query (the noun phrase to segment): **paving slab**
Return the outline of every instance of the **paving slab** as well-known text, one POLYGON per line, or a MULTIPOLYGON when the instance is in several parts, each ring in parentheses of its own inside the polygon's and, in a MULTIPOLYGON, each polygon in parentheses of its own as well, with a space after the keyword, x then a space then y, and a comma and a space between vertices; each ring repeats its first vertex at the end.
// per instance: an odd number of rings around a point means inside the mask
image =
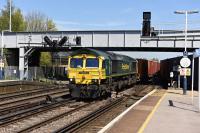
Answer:
POLYGON ((192 92, 188 90, 187 95, 182 95, 182 90, 168 90, 167 93, 164 98, 161 102, 159 106, 154 113, 147 124, 143 126, 144 128, 143 132, 146 133, 200 133, 200 114, 198 111, 198 92, 194 92, 194 104, 192 104, 191 93, 192 92), (173 104, 173 106, 169 106, 169 100, 171 100, 173 104))
POLYGON ((109 133, 134 133, 138 131, 143 124, 149 114, 150 114, 154 107, 160 99, 164 94, 167 91, 163 90, 159 90, 157 91, 142 101, 132 109, 126 114, 125 114, 123 118, 122 118, 117 122, 110 128, 105 132, 109 133))
POLYGON ((200 114, 198 110, 198 102, 199 104, 198 96, 198 92, 194 91, 194 101, 192 104, 191 91, 187 91, 187 95, 182 95, 183 91, 182 90, 170 89, 171 90, 163 91, 158 91, 148 97, 141 102, 132 109, 111 127, 105 132, 110 133, 137 133, 135 132, 143 133, 141 132, 148 133, 200 133, 200 114), (172 101, 173 106, 170 106, 169 101, 172 101))

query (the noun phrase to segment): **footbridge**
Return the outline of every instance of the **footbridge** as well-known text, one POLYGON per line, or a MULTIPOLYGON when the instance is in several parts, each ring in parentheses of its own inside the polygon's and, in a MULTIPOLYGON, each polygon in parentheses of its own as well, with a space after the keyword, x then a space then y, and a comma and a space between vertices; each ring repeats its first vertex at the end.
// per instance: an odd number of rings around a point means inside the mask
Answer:
MULTIPOLYGON (((0 41, 1 39, 0 45, 1 51, 5 48, 10 49, 19 49, 19 63, 20 79, 25 79, 28 75, 28 59, 29 55, 33 53, 33 51, 37 50, 44 51, 67 51, 76 49, 84 47, 88 48, 92 48, 109 51, 145 51, 168 52, 179 52, 184 51, 184 47, 185 45, 184 41, 185 37, 183 31, 172 31, 166 30, 161 32, 159 31, 154 31, 154 34, 151 34, 151 36, 141 36, 141 30, 103 30, 99 31, 95 31, 66 31, 44 32, 4 32, 4 36, 0 35, 0 41), (48 37, 52 44, 58 44, 65 36, 65 41, 60 45, 51 45, 45 41, 44 37, 48 37)), ((200 48, 200 30, 194 30, 192 31, 188 31, 187 44, 187 49, 190 53, 195 50, 193 49, 200 48)))

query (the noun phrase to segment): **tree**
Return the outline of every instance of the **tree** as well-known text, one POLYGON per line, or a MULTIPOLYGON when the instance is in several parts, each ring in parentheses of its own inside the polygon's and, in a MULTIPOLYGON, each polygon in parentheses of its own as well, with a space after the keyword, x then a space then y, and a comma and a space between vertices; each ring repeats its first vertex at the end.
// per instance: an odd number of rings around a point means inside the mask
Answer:
POLYGON ((50 52, 41 52, 40 55, 40 66, 44 68, 45 74, 44 72, 45 76, 46 78, 50 73, 47 72, 47 67, 51 67, 52 65, 52 57, 50 52))
MULTIPOLYGON (((12 21, 11 28, 12 26, 12 31, 24 31, 25 27, 24 17, 23 16, 20 9, 16 8, 12 3, 12 8, 11 6, 12 11, 11 15, 12 21)), ((9 23, 10 15, 9 17, 10 11, 10 0, 7 0, 7 5, 1 10, 0 17, 0 30, 8 30, 9 28, 9 23)))
POLYGON ((40 66, 51 66, 52 64, 52 60, 51 53, 49 52, 41 52, 40 57, 40 66))
POLYGON ((25 29, 25 24, 23 16, 20 9, 17 9, 14 13, 13 18, 12 16, 12 21, 15 23, 12 23, 12 31, 24 31, 25 29))
MULTIPOLYGON (((42 13, 37 11, 33 11, 33 12, 28 13, 25 18, 26 27, 26 31, 31 32, 50 31, 54 31, 57 30, 55 25, 54 22, 45 15, 42 13)), ((42 52, 40 58, 40 66, 45 66, 46 69, 46 66, 51 66, 52 64, 52 56, 50 52, 42 52)))
POLYGON ((25 18, 26 24, 26 31, 32 32, 45 31, 53 31, 57 30, 55 25, 54 22, 50 19, 44 14, 40 12, 36 11, 31 11, 33 12, 28 13, 25 18))

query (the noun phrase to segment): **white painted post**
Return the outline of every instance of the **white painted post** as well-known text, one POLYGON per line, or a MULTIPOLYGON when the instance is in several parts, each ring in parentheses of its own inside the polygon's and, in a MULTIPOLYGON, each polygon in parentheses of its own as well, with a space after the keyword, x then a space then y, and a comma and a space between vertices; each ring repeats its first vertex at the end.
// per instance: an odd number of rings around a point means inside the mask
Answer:
POLYGON ((194 85, 194 56, 193 54, 192 65, 192 89, 191 87, 192 91, 192 97, 191 95, 192 99, 192 106, 194 103, 194 92, 193 94, 194 90, 193 87, 194 89, 193 83, 194 85))
POLYGON ((11 27, 12 29, 12 19, 11 21, 12 17, 12 0, 10 0, 9 15, 10 19, 9 17, 9 29, 10 33, 12 31, 11 27))
POLYGON ((23 80, 24 78, 24 49, 25 48, 21 47, 19 49, 19 68, 20 76, 20 80, 23 80))
POLYGON ((199 65, 198 74, 198 85, 199 97, 199 113, 200 111, 200 57, 198 57, 199 61, 199 65))

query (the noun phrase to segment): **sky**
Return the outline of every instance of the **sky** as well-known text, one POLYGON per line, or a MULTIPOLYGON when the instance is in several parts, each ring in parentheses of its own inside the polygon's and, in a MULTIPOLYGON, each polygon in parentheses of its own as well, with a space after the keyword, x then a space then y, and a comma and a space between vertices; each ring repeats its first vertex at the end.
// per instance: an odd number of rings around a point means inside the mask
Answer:
MULTIPOLYGON (((174 15, 174 11, 181 10, 196 10, 200 11, 200 0, 13 0, 14 5, 22 10, 23 14, 33 11, 39 11, 45 14, 55 22, 58 29, 63 31, 68 30, 140 30, 142 26, 142 15, 144 11, 150 11, 152 15, 151 23, 153 27, 158 30, 167 29, 180 30, 184 30, 185 19, 185 15, 175 14, 174 15)), ((200 29, 200 13, 196 14, 192 14, 188 16, 188 29, 200 29)), ((6 0, 0 0, 0 10, 5 4, 6 0)))

